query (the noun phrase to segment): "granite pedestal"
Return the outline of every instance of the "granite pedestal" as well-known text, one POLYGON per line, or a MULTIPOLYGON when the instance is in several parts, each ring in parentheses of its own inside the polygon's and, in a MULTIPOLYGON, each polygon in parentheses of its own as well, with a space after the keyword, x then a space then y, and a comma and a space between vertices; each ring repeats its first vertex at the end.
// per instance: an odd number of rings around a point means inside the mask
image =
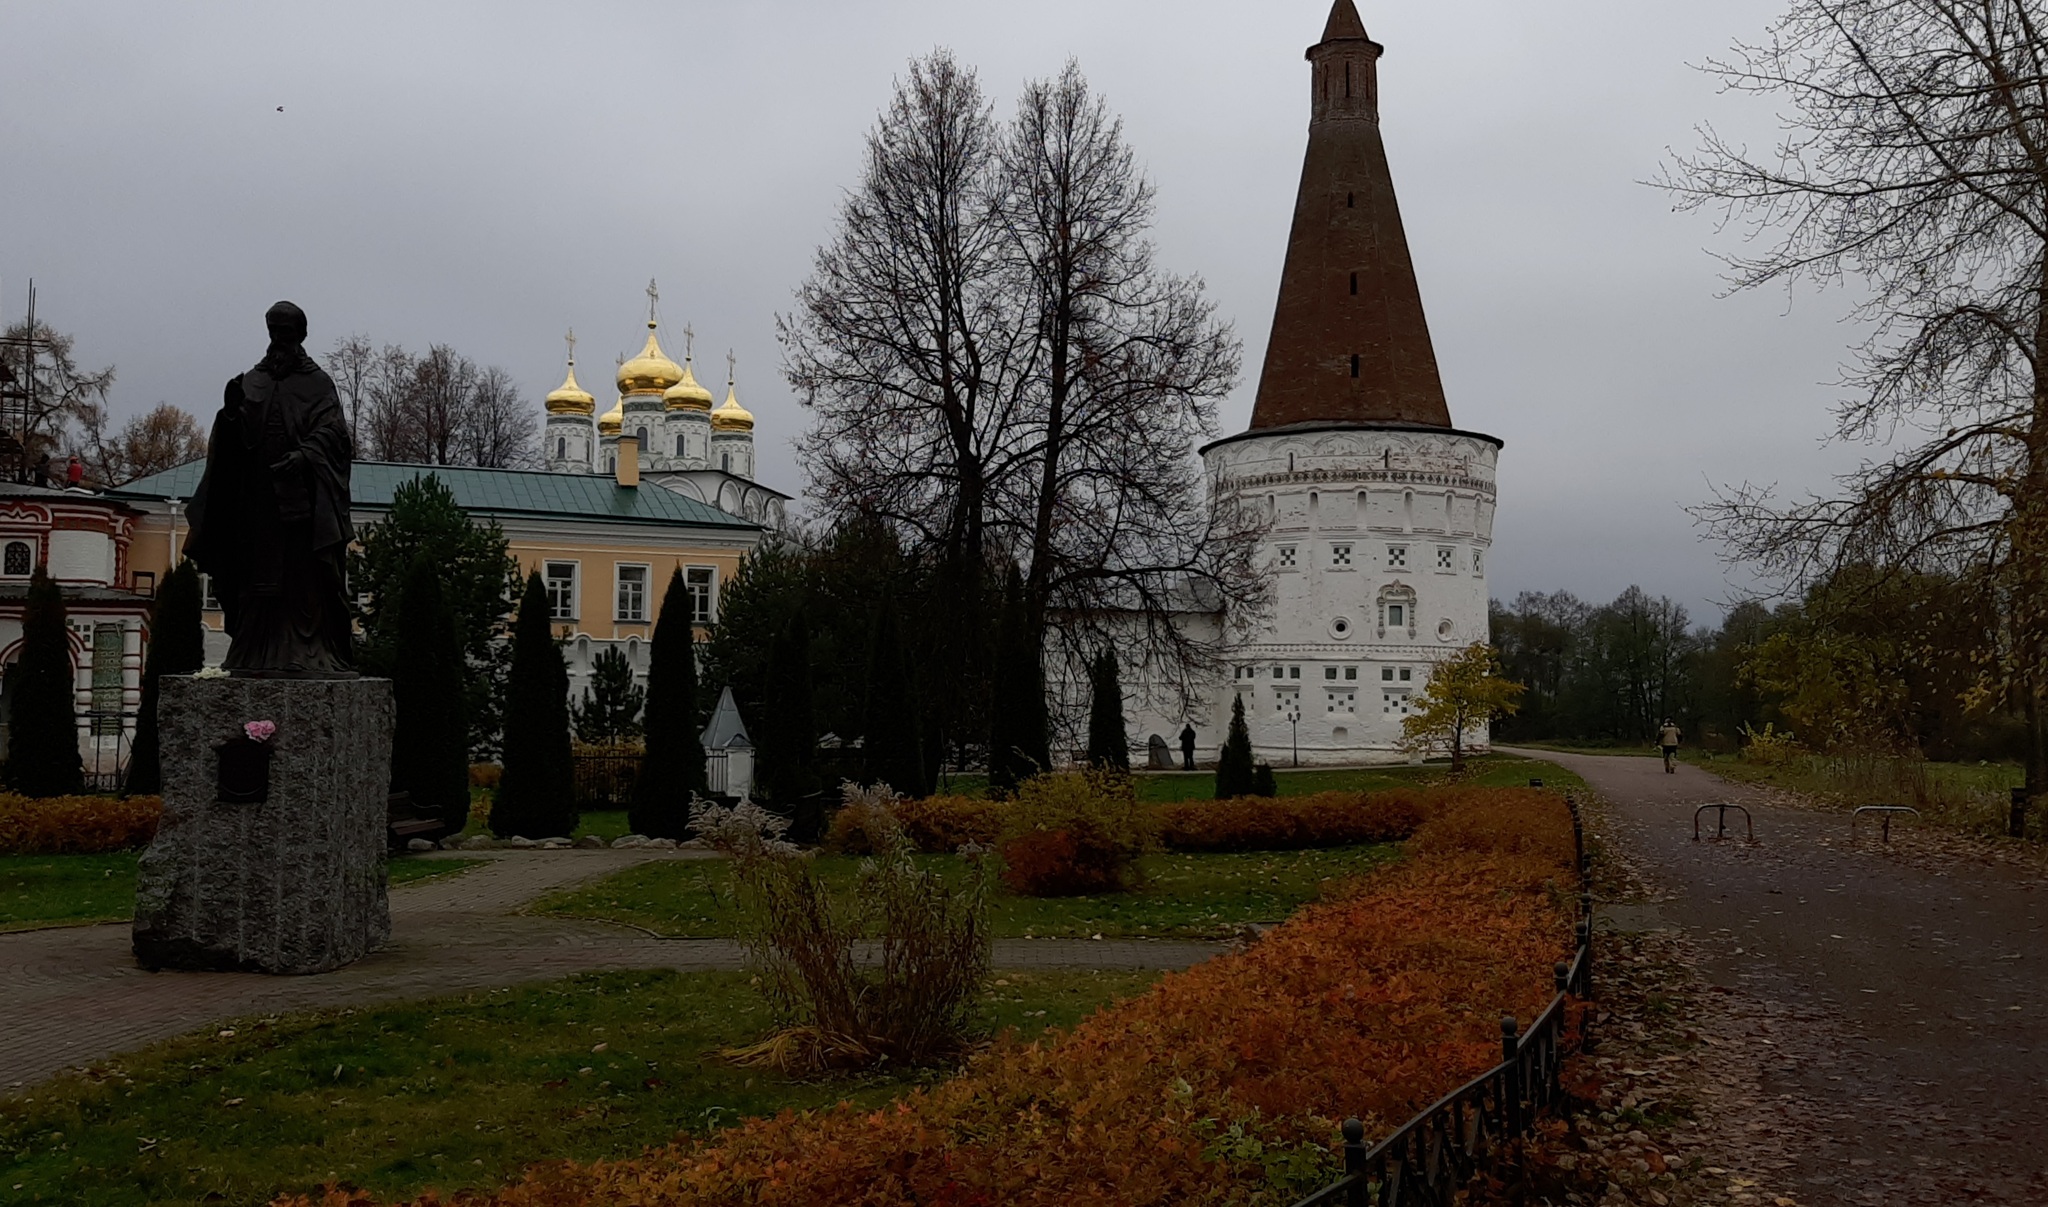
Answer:
POLYGON ((385 858, 393 699, 388 679, 300 680, 164 676, 158 709, 165 809, 157 837, 139 860, 133 942, 136 959, 146 968, 311 973, 341 968, 375 949, 390 937, 385 858), (275 733, 253 751, 243 728, 248 721, 272 721, 275 733))

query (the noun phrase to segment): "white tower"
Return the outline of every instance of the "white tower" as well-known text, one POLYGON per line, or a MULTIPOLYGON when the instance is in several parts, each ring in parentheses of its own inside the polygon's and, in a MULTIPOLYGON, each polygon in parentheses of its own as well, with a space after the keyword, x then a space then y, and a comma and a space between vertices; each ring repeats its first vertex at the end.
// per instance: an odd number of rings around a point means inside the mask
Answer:
POLYGON ((693 366, 694 332, 685 327, 686 355, 680 380, 664 392, 665 425, 661 440, 668 468, 676 470, 700 470, 709 467, 712 396, 694 377, 693 366))
POLYGON ((728 352, 728 393, 724 402, 709 414, 711 430, 708 468, 720 470, 748 480, 754 478, 754 417, 737 402, 735 384, 735 357, 728 352))
POLYGON ((593 425, 594 397, 577 384, 574 372, 574 353, 575 337, 572 329, 566 337, 568 347, 567 370, 563 384, 545 397, 546 417, 543 434, 543 458, 548 471, 562 473, 587 473, 592 471, 595 452, 595 433, 593 425))

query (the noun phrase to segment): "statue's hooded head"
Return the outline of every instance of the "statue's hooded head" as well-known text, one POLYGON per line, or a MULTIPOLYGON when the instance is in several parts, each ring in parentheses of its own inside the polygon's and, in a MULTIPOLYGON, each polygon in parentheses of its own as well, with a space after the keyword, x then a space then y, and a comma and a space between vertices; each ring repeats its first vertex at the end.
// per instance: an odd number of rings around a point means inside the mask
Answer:
POLYGON ((265 319, 272 343, 284 345, 302 345, 308 333, 307 319, 303 309, 288 301, 278 301, 266 313, 265 319))

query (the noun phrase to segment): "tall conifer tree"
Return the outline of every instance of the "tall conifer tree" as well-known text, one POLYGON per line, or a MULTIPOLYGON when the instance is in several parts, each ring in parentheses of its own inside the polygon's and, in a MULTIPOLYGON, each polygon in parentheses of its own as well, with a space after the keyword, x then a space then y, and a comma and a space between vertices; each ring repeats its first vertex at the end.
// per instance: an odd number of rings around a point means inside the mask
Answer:
POLYGON ((1044 682, 1039 637, 1030 621, 1020 574, 1013 565, 1006 581, 992 690, 989 771, 991 789, 1003 794, 1013 791, 1021 781, 1050 767, 1044 682))
POLYGON ((1240 694, 1233 702, 1231 719, 1225 741, 1219 755, 1216 774, 1216 799, 1226 799, 1256 794, 1255 774, 1244 711, 1244 699, 1240 694))
POLYGON ((762 718, 759 779, 770 802, 788 806, 817 790, 815 763, 816 734, 813 703, 809 629, 804 613, 800 608, 790 616, 772 648, 768 665, 766 715, 762 718))
POLYGON ((82 763, 75 707, 75 674, 64 606, 59 589, 39 565, 35 571, 25 600, 22 653, 11 671, 10 747, 6 778, 14 790, 30 797, 45 797, 78 793, 82 787, 82 763))
POLYGON ((1130 755, 1124 715, 1119 663, 1114 650, 1106 647, 1090 665, 1091 703, 1088 738, 1088 758, 1090 766, 1117 771, 1129 771, 1130 755))
POLYGON ((392 790, 409 793, 416 814, 440 819, 453 834, 467 825, 470 804, 468 780, 469 733, 466 716, 466 665, 455 613, 442 587, 443 567, 424 556, 418 557, 404 578, 396 611, 392 675, 395 715, 392 749, 392 790))
POLYGON ((154 795, 162 792, 158 706, 162 676, 194 673, 204 666, 204 631, 198 569, 188 560, 182 560, 161 584, 151 610, 148 653, 143 678, 141 704, 124 787, 128 795, 154 795))
POLYGON ((897 610, 893 597, 885 594, 876 613, 869 642, 863 729, 864 761, 869 781, 885 783, 898 792, 918 798, 927 794, 921 736, 922 724, 902 646, 897 610))
POLYGON ((518 835, 533 838, 568 836, 576 823, 567 698, 567 667, 551 633, 549 601, 539 572, 529 576, 516 618, 505 714, 503 772, 490 818, 490 828, 501 837, 518 835))
POLYGON ((664 594, 651 643, 649 673, 643 719, 645 754, 636 784, 628 823, 633 832, 653 837, 682 838, 688 833, 690 797, 708 793, 706 758, 701 739, 702 719, 698 711, 693 617, 689 592, 679 568, 673 572, 664 594))

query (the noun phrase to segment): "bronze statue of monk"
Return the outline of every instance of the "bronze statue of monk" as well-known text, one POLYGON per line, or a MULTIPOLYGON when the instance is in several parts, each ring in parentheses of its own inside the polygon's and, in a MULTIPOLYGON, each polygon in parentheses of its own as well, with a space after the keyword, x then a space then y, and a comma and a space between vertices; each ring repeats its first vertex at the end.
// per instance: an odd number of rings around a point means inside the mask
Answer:
POLYGON ((352 678, 351 624, 345 593, 345 558, 353 536, 349 479, 353 451, 350 433, 332 379, 304 350, 308 322, 302 309, 280 301, 265 314, 271 344, 258 365, 228 382, 213 428, 205 471, 189 505, 190 529, 183 551, 211 578, 232 641, 223 667, 234 675, 294 678, 352 678))

